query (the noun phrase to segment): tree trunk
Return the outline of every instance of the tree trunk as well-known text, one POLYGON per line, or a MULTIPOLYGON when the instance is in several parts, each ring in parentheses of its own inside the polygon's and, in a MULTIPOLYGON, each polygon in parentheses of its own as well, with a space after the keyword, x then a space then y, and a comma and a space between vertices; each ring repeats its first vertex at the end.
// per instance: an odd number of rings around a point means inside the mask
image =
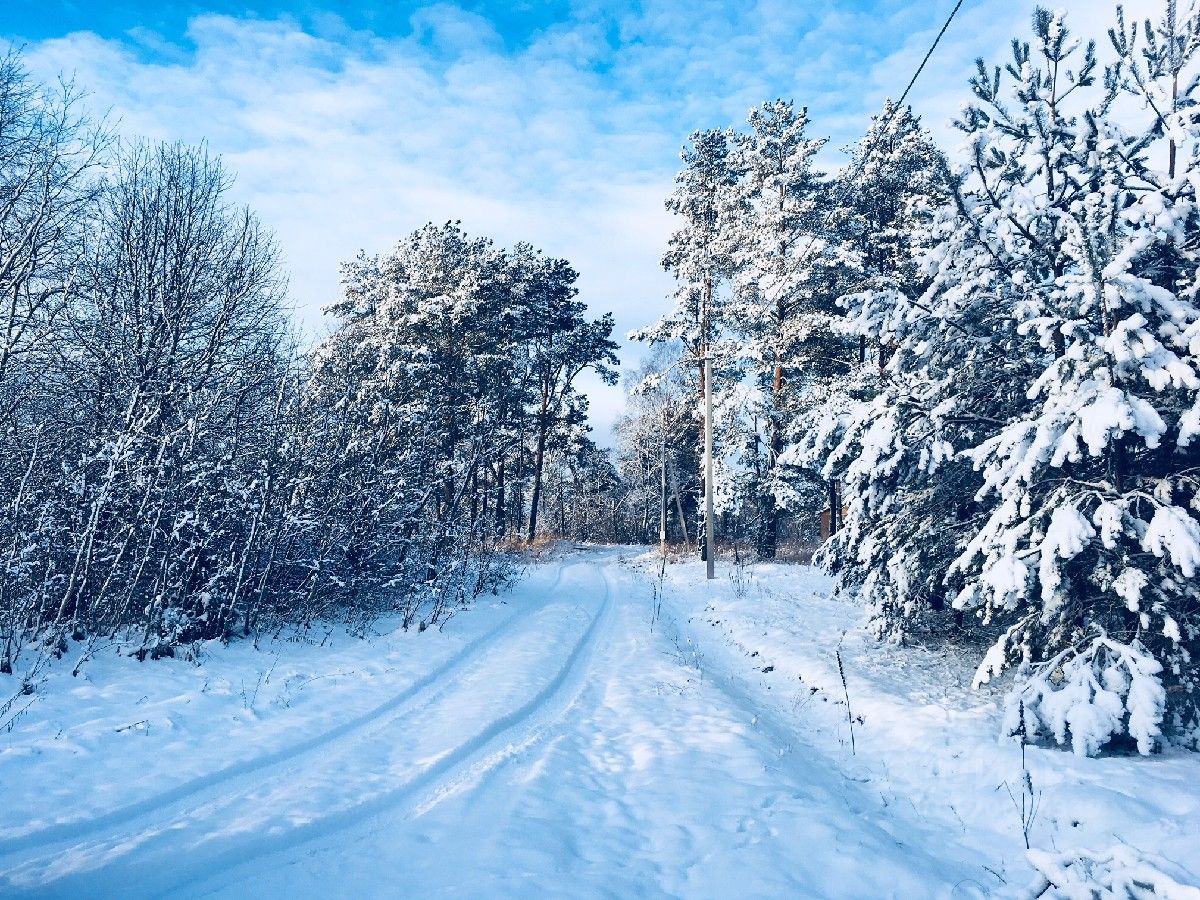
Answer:
MULTIPOLYGON (((773 490, 761 492, 760 508, 762 521, 759 538, 758 554, 761 559, 772 559, 776 558, 780 513, 773 490)), ((774 475, 783 447, 783 433, 778 408, 772 411, 768 420, 769 438, 767 472, 774 475)))
POLYGON ((682 532, 683 542, 685 546, 690 544, 690 539, 686 524, 686 519, 679 492, 676 490, 674 497, 676 505, 678 518, 680 526, 682 532))
POLYGON ((495 522, 495 529, 498 537, 504 537, 506 530, 505 460, 501 458, 498 463, 496 477, 495 522))
POLYGON ((564 480, 561 474, 560 468, 559 487, 559 537, 565 539, 567 535, 566 525, 565 504, 565 491, 564 480))
POLYGON ((536 536, 537 519, 542 487, 542 477, 548 428, 548 416, 550 393, 549 377, 543 377, 541 405, 539 410, 530 512, 527 534, 527 543, 532 544, 536 536))

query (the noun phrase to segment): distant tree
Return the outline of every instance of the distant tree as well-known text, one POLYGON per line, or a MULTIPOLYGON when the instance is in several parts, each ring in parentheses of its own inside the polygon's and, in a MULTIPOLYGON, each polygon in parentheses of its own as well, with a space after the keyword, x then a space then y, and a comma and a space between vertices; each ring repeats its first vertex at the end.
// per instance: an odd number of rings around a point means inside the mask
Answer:
POLYGON ((683 372, 676 368, 663 375, 673 355, 669 347, 660 345, 654 349, 638 371, 630 372, 625 412, 613 428, 616 439, 616 466, 625 487, 630 494, 622 532, 626 540, 649 543, 658 541, 660 520, 665 506, 669 541, 687 543, 691 535, 688 524, 699 504, 697 473, 699 469, 697 427, 688 399, 691 389, 683 372))
POLYGON ((536 537, 541 500, 546 449, 557 433, 564 438, 572 427, 583 425, 586 414, 586 399, 575 390, 576 379, 585 371, 592 370, 606 383, 615 384, 618 346, 611 338, 613 319, 609 313, 594 321, 585 320, 586 305, 575 299, 577 274, 565 261, 542 257, 525 244, 513 253, 513 260, 525 269, 524 277, 528 286, 520 302, 520 335, 528 350, 528 363, 535 389, 534 435, 532 487, 526 540, 531 543, 536 537))

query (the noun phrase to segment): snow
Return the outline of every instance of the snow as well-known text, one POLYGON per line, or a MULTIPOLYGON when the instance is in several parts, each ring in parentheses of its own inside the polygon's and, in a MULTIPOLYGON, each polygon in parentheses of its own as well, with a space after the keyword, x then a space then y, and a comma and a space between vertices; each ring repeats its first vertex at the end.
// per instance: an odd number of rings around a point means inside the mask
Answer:
POLYGON ((1185 578, 1192 578, 1200 564, 1200 525, 1184 511, 1175 506, 1158 506, 1142 540, 1142 547, 1160 557, 1168 554, 1172 561, 1182 572, 1185 578))
POLYGON ((1049 732, 1059 744, 1069 743, 1077 755, 1095 756, 1114 736, 1127 733, 1135 739, 1139 753, 1149 756, 1157 742, 1167 696, 1157 676, 1163 668, 1137 641, 1128 646, 1099 635, 1084 647, 1065 650, 1032 670, 1006 702, 1005 733, 1016 734, 1020 728, 1030 735, 1049 732))
MULTIPOLYGON (((783 565, 757 565, 704 589, 698 564, 667 567, 667 600, 687 624, 715 679, 733 678, 760 716, 772 715, 803 742, 795 751, 831 762, 835 776, 870 788, 881 807, 876 815, 895 818, 919 842, 941 842, 971 866, 971 883, 990 896, 1022 896, 1036 878, 1027 859, 1018 815, 1004 785, 1019 787, 1022 778, 1020 746, 1012 739, 1002 739, 1004 683, 974 691, 971 686, 981 648, 898 646, 873 641, 860 607, 830 597, 833 583, 815 570, 783 565), (843 693, 834 650, 840 647, 849 689, 843 693), (855 752, 851 753, 845 694, 853 713, 855 752)), ((1167 860, 1181 883, 1200 885, 1200 756, 1177 750, 1146 758, 1112 755, 1089 759, 1033 745, 1024 750, 1040 809, 1031 828, 1031 844, 1042 850, 1112 855, 1114 844, 1167 860)), ((1138 715, 1162 697, 1138 696, 1128 702, 1138 715)), ((1138 678, 1138 691, 1152 679, 1138 678)), ((852 890, 834 896, 858 896, 852 890)))
POLYGON ((1060 607, 1062 599, 1058 592, 1063 576, 1057 559, 1068 560, 1082 553, 1096 533, 1087 520, 1077 508, 1069 504, 1053 510, 1040 550, 1041 557, 1039 574, 1043 603, 1042 622, 1049 622, 1060 607))
POLYGON ((1026 748, 1031 784, 1042 797, 1030 840, 1044 855, 1026 859, 1020 823, 1002 784, 1021 784, 1020 747, 998 739, 1001 711, 992 690, 972 691, 970 653, 876 643, 859 607, 829 599, 830 581, 806 566, 763 565, 743 569, 721 559, 721 579, 706 584, 700 563, 670 564, 661 580, 655 556, 619 548, 562 553, 537 566, 506 596, 485 598, 438 631, 403 632, 386 623, 364 641, 335 628, 201 651, 199 659, 146 662, 104 653, 72 679, 70 656, 51 669, 32 706, 0 738, 0 896, 167 896, 946 897, 1018 896, 1047 869, 1156 872, 1164 884, 1200 883, 1200 758, 1193 754, 1083 759, 1044 748, 1026 748))
POLYGON ((1200 889, 1181 883, 1164 869, 1174 869, 1169 862, 1139 853, 1131 848, 1118 844, 1102 852, 1092 853, 1085 851, 1058 853, 1031 850, 1029 857, 1041 876, 1026 895, 1030 898, 1046 898, 1050 900, 1092 900, 1096 897, 1158 897, 1179 900, 1200 900, 1200 889))

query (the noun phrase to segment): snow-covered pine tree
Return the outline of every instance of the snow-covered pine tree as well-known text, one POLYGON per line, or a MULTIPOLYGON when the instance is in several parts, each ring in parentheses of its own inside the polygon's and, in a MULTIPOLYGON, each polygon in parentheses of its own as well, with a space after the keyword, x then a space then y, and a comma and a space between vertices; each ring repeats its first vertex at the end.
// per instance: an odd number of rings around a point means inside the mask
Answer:
POLYGON ((1060 14, 1035 13, 1033 48, 1017 47, 1010 71, 1020 112, 1001 101, 998 80, 981 73, 975 84, 980 103, 964 119, 978 150, 1007 187, 980 220, 997 235, 992 245, 1008 265, 1016 330, 1025 340, 1036 339, 1022 403, 1000 430, 968 453, 983 475, 992 510, 954 567, 971 579, 955 604, 1013 620, 979 670, 983 682, 1013 660, 1035 666, 1055 652, 1053 670, 1077 674, 1047 694, 1043 684, 1021 704, 1034 723, 1062 739, 1066 729, 1077 751, 1092 751, 1112 735, 1127 733, 1145 753, 1155 744, 1166 699, 1158 670, 1174 690, 1174 714, 1194 721, 1198 688, 1192 657, 1200 637, 1195 571, 1200 563, 1200 525, 1195 437, 1200 429, 1200 306, 1196 305, 1198 129, 1189 112, 1196 81, 1179 86, 1179 75, 1196 51, 1197 21, 1178 22, 1173 2, 1146 59, 1137 60, 1136 32, 1114 34, 1124 68, 1110 69, 1103 90, 1092 81, 1093 51, 1089 45, 1075 74, 1068 67, 1075 48, 1060 14), (1151 115, 1141 129, 1124 128, 1112 105, 1132 85, 1151 115), (1116 715, 1096 716, 1107 705, 1120 709, 1116 715), (1154 104, 1175 93, 1171 106, 1154 104))
MULTIPOLYGON (((676 188, 666 202, 667 209, 681 219, 680 227, 672 234, 661 264, 677 279, 673 310, 649 328, 632 332, 629 339, 680 347, 681 355, 673 364, 692 370, 697 416, 701 415, 704 387, 702 361, 707 354, 712 358, 714 403, 720 405, 723 391, 736 390, 741 382, 740 351, 729 339, 734 330, 728 288, 735 266, 737 225, 744 203, 738 191, 739 177, 736 154, 732 152, 733 133, 728 130, 713 129, 694 132, 680 155, 684 164, 675 179, 676 188)), ((714 455, 719 471, 715 479, 719 493, 728 469, 720 464, 724 455, 715 448, 736 444, 736 436, 724 435, 714 423, 714 455)), ((701 523, 694 534, 700 538, 704 529, 701 523)), ((728 420, 714 415, 715 423, 728 420)))
POLYGON ((763 427, 752 427, 748 490, 758 507, 756 545, 760 558, 774 558, 782 508, 798 505, 796 489, 780 470, 779 459, 784 450, 785 432, 797 395, 810 379, 800 378, 799 342, 812 341, 812 334, 828 327, 821 310, 814 308, 824 296, 814 289, 826 244, 822 230, 822 204, 819 198, 820 177, 813 169, 813 160, 826 140, 807 138, 807 109, 796 110, 792 102, 778 99, 753 108, 748 115, 748 131, 736 134, 735 145, 740 199, 730 232, 736 245, 733 314, 752 385, 748 420, 763 427))
POLYGON ((488 409, 501 406, 498 395, 508 387, 511 358, 505 331, 497 326, 506 307, 502 287, 503 255, 486 240, 469 238, 456 224, 423 227, 382 257, 361 257, 343 267, 345 299, 329 308, 342 324, 315 354, 308 400, 312 420, 326 423, 316 450, 317 472, 308 494, 324 511, 318 522, 322 585, 312 588, 339 605, 370 608, 370 604, 400 602, 408 619, 415 618, 425 597, 459 587, 480 539, 462 513, 473 475, 495 450, 488 409), (392 590, 391 598, 380 598, 383 586, 392 590))
POLYGON ((1099 81, 1095 48, 1070 39, 1062 16, 1037 10, 1032 43, 1014 42, 1012 62, 1002 70, 980 66, 960 126, 970 137, 967 163, 955 181, 953 203, 936 222, 924 261, 931 284, 920 297, 865 298, 854 314, 897 346, 886 367, 885 406, 856 411, 839 452, 866 525, 856 554, 867 570, 861 585, 885 628, 903 632, 922 593, 947 589, 956 608, 1002 634, 978 670, 980 683, 1019 662, 1023 676, 1010 709, 1024 715, 1025 725, 1089 753, 1125 733, 1146 753, 1157 743, 1168 697, 1176 727, 1195 722, 1196 567, 1200 560, 1195 438, 1200 359, 1197 352, 1195 165, 1198 138, 1190 109, 1195 82, 1185 71, 1195 51, 1197 25, 1171 7, 1142 56, 1135 32, 1120 21, 1112 36, 1122 63, 1099 81), (962 550, 939 581, 941 560, 922 557, 920 542, 940 535, 962 550), (1113 111, 1130 94, 1145 100, 1143 128, 1128 128, 1113 111), (914 467, 927 473, 925 503, 910 504, 914 467), (976 476, 983 484, 969 499, 962 490, 976 476), (977 471, 966 475, 957 464, 965 457, 977 471))
POLYGON ((343 268, 344 299, 330 308, 341 324, 313 357, 313 374, 306 396, 312 422, 314 473, 303 492, 306 503, 320 505, 323 514, 312 516, 321 585, 311 588, 339 606, 369 609, 384 596, 400 601, 409 617, 421 615, 424 601, 433 597, 433 616, 447 591, 476 591, 487 580, 489 548, 505 528, 526 523, 525 538, 537 534, 548 456, 587 455, 586 399, 574 388, 578 374, 589 368, 610 380, 616 363, 610 315, 589 321, 573 286, 578 275, 566 261, 547 257, 525 243, 507 252, 450 224, 420 228, 387 254, 360 257, 343 268))
POLYGON ((844 484, 846 519, 823 553, 843 592, 857 592, 873 611, 873 620, 882 633, 896 635, 917 627, 946 605, 944 575, 962 547, 961 524, 967 516, 975 482, 968 463, 944 459, 949 451, 946 431, 970 426, 964 422, 930 422, 932 387, 950 381, 953 363, 934 319, 924 317, 918 299, 930 285, 919 267, 919 254, 931 241, 928 227, 934 210, 949 197, 947 162, 907 106, 898 108, 889 101, 851 152, 851 160, 840 177, 839 204, 831 214, 842 255, 853 272, 853 292, 839 301, 846 315, 836 326, 852 339, 858 362, 850 373, 825 385, 814 399, 814 412, 796 429, 795 444, 789 455, 798 465, 818 468, 827 480, 844 484))
MULTIPOLYGON (((858 276, 854 294, 870 293, 885 301, 889 295, 900 290, 911 296, 920 295, 927 282, 920 270, 919 257, 928 240, 928 225, 934 212, 949 200, 948 163, 909 105, 898 106, 889 99, 874 117, 864 137, 850 149, 850 159, 836 186, 840 201, 833 215, 843 252, 853 259, 858 276)), ((878 336, 858 333, 860 362, 872 359, 879 368, 885 363, 888 352, 878 336)), ((844 301, 841 305, 856 309, 859 301, 844 301)))

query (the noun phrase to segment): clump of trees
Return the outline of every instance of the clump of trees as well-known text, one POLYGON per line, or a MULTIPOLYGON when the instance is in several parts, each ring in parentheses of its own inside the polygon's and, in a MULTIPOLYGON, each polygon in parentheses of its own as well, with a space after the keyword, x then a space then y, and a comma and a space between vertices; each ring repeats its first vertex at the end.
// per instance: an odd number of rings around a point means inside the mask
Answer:
POLYGON ((344 298, 329 309, 337 325, 315 352, 300 352, 291 333, 276 245, 253 213, 229 201, 230 175, 204 147, 121 143, 82 113, 75 89, 39 86, 12 53, 0 61, 0 601, 0 673, 11 673, 21 653, 61 654, 78 641, 82 659, 98 639, 124 634, 139 657, 173 654, 181 644, 330 616, 357 621, 398 610, 405 626, 436 624, 462 603, 506 577, 496 552, 507 541, 535 537, 544 509, 569 503, 559 468, 595 464, 585 429, 586 402, 573 385, 586 368, 615 378, 611 318, 586 319, 571 266, 522 244, 508 251, 467 235, 455 224, 423 227, 383 256, 362 256, 343 267, 344 298))
MULTIPOLYGON (((1037 10, 1029 40, 1014 40, 1011 61, 991 68, 980 60, 958 127, 969 139, 963 156, 944 156, 907 107, 885 106, 837 176, 816 174, 805 114, 779 100, 752 111, 745 129, 695 133, 670 202, 683 224, 663 262, 680 282, 674 311, 640 336, 664 345, 695 396, 700 355, 716 360, 719 525, 754 529, 760 556, 773 557, 781 523, 823 504, 834 534, 821 553, 842 592, 865 601, 882 637, 937 632, 988 641, 976 682, 1016 670, 1008 728, 1051 738, 1088 754, 1122 739, 1149 753, 1168 733, 1188 743, 1198 740, 1200 605, 1195 576, 1200 563, 1200 348, 1197 73, 1200 17, 1168 3, 1160 20, 1129 22, 1118 7, 1105 64, 1096 43, 1075 40, 1061 15, 1037 10)), ((647 432, 654 414, 648 399, 633 412, 647 432)), ((659 378, 640 387, 651 398, 659 378)))
MULTIPOLYGON (((822 460, 800 457, 796 452, 820 408, 873 391, 879 358, 888 351, 879 338, 853 334, 839 299, 850 291, 911 281, 916 275, 917 232, 930 218, 928 210, 949 197, 946 162, 909 108, 887 104, 865 137, 851 151, 851 164, 836 178, 817 171, 814 160, 826 140, 809 137, 808 111, 778 99, 751 110, 744 129, 708 130, 693 135, 668 206, 682 221, 662 262, 678 282, 673 310, 652 326, 631 336, 662 348, 651 368, 631 389, 636 399, 624 434, 654 430, 645 405, 667 390, 686 413, 667 426, 672 446, 691 445, 686 508, 700 512, 694 496, 704 490, 699 441, 703 379, 701 360, 707 355, 713 363, 716 525, 724 539, 753 547, 761 559, 774 558, 781 541, 813 545, 818 540, 822 507, 837 531, 843 502, 838 480, 821 475, 822 460)), ((703 534, 703 522, 696 522, 691 535, 703 534)))

